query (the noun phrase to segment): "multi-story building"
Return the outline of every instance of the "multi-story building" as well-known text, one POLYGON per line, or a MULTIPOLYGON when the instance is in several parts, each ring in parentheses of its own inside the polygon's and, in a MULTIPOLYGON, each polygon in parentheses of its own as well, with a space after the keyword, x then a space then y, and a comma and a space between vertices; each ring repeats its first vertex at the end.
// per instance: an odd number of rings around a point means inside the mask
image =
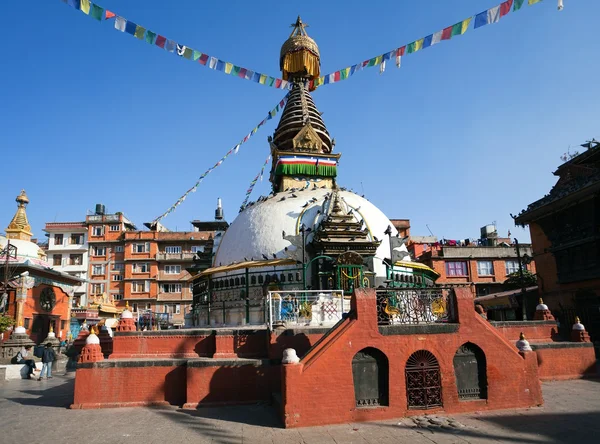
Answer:
POLYGON ((89 260, 88 278, 90 298, 105 294, 116 302, 122 301, 124 293, 124 233, 136 230, 136 226, 121 213, 106 214, 104 205, 97 204, 95 213, 86 217, 86 222, 88 230, 89 260))
POLYGON ((127 301, 138 320, 139 324, 151 328, 157 324, 164 326, 184 326, 184 318, 192 303, 192 290, 187 280, 191 277, 188 268, 201 269, 211 266, 214 249, 218 246, 219 234, 227 228, 227 223, 222 220, 222 210, 219 203, 215 221, 191 221, 195 231, 183 232, 171 232, 158 223, 145 224, 150 231, 141 231, 121 213, 105 214, 104 206, 97 205, 95 214, 87 216, 89 252, 89 294, 96 297, 107 293, 117 306, 124 307, 127 301))
POLYGON ((514 319, 533 316, 537 302, 537 287, 526 287, 524 305, 521 288, 510 294, 503 292, 507 289, 505 283, 509 275, 519 272, 519 263, 523 269, 535 274, 536 270, 531 244, 519 244, 519 253, 515 243, 509 238, 499 238, 494 225, 483 227, 480 239, 448 240, 437 241, 434 237, 411 238, 408 249, 415 255, 417 260, 429 266, 440 275, 436 282, 441 285, 472 284, 479 302, 487 308, 494 309, 501 318, 496 320, 514 319), (496 297, 490 295, 501 295, 496 297))
POLYGON ((544 301, 559 320, 562 326, 570 327, 574 322, 575 316, 579 316, 595 341, 600 339, 600 142, 593 140, 581 145, 588 150, 565 161, 554 173, 558 178, 557 182, 547 195, 532 203, 515 218, 516 224, 529 225, 534 253, 538 267, 538 284, 544 301))
POLYGON ((61 271, 83 280, 81 284, 74 288, 73 307, 86 306, 88 302, 87 298, 88 290, 87 278, 88 272, 88 229, 85 222, 50 222, 45 225, 44 230, 48 238, 47 251, 47 255, 48 261, 53 269, 61 271))

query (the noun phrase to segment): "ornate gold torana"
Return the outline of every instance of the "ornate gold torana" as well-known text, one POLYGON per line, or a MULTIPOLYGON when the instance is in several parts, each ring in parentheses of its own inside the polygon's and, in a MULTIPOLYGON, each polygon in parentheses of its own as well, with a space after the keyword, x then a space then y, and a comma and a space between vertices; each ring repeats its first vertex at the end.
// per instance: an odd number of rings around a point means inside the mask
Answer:
POLYGON ((300 16, 298 16, 296 23, 290 26, 294 28, 290 36, 282 46, 280 54, 280 68, 282 71, 284 80, 317 79, 320 74, 320 56, 319 49, 315 41, 308 36, 305 29, 308 25, 302 22, 300 16))
POLYGON ((5 231, 8 239, 16 239, 30 241, 32 237, 31 227, 28 221, 25 208, 29 202, 29 200, 24 190, 23 189, 16 199, 18 206, 16 213, 5 231))

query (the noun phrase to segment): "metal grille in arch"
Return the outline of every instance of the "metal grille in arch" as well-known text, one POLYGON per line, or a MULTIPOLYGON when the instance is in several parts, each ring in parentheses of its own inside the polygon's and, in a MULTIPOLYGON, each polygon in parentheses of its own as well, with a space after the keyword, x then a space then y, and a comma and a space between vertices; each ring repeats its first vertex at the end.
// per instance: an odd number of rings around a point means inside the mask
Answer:
POLYGON ((411 355, 408 360, 405 368, 408 409, 428 409, 441 406, 443 405, 442 400, 441 379, 439 363, 433 354, 424 350, 419 350, 411 355))

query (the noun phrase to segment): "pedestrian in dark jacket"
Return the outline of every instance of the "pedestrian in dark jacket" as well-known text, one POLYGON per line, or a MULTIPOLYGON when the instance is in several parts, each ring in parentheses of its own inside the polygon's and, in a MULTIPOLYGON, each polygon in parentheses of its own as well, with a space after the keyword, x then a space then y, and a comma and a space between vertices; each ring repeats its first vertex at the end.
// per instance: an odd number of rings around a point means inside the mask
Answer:
POLYGON ((47 343, 45 348, 43 352, 42 359, 43 366, 38 381, 41 381, 43 377, 45 372, 48 379, 52 378, 51 368, 52 370, 52 364, 56 358, 56 356, 51 343, 47 343))

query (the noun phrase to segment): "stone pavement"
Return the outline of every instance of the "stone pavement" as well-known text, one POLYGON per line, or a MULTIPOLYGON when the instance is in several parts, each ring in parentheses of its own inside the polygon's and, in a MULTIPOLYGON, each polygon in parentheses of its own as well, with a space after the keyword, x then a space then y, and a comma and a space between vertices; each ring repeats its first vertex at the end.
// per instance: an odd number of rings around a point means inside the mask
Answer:
POLYGON ((495 443, 499 442, 535 444, 540 443, 600 443, 600 380, 579 380, 542 384, 546 406, 539 408, 447 416, 439 415, 369 423, 347 424, 299 429, 281 429, 275 411, 266 405, 257 405, 220 408, 202 408, 194 411, 175 408, 132 408, 89 410, 69 410, 73 389, 74 376, 68 375, 41 382, 26 380, 0 382, 0 442, 4 444, 72 442, 90 444, 103 443, 219 443, 374 443, 378 444, 399 443, 495 443))

